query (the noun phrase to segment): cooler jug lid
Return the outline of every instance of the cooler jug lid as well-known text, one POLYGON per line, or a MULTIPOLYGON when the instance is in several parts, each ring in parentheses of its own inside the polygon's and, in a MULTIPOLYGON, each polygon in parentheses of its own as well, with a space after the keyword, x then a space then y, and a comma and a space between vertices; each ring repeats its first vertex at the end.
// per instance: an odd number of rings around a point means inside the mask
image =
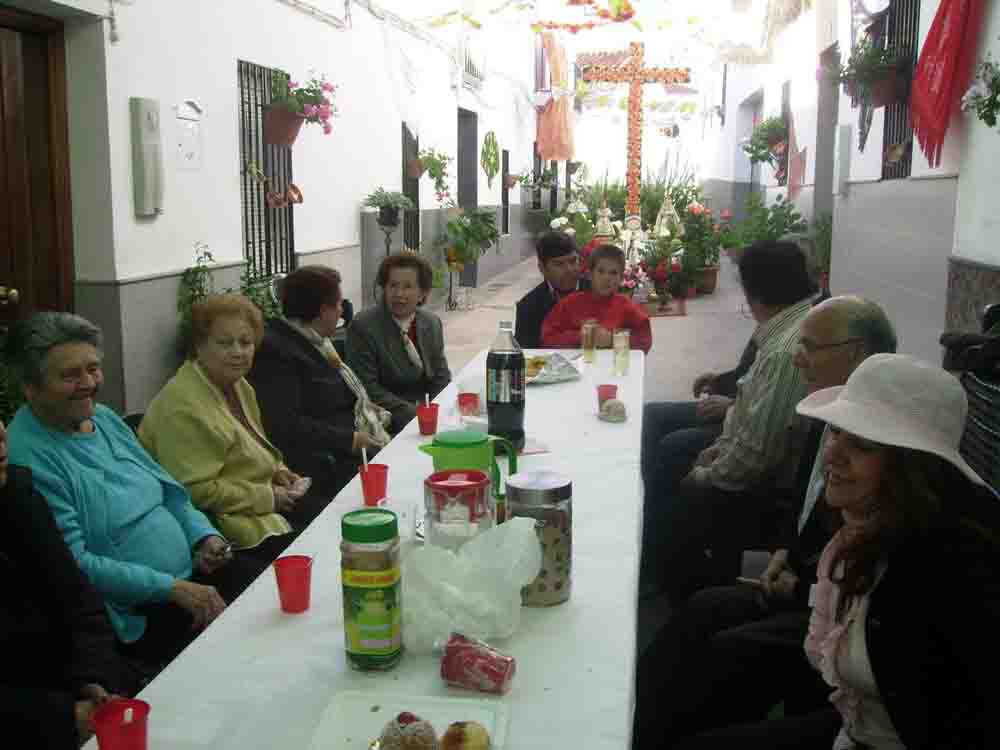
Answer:
POLYGON ((439 432, 433 439, 433 444, 443 447, 464 447, 481 444, 487 441, 488 437, 487 433, 481 431, 468 429, 464 430, 455 430, 439 432))

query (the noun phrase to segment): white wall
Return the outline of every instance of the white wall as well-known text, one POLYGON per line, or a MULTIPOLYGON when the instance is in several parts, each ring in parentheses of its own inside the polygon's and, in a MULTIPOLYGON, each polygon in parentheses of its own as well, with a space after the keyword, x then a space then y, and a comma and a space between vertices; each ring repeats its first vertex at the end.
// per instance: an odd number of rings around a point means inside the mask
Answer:
POLYGON ((733 182, 750 182, 750 164, 741 147, 741 142, 750 136, 752 129, 752 108, 745 106, 746 99, 761 88, 762 67, 730 64, 728 68, 726 87, 726 111, 725 126, 716 118, 712 118, 703 143, 701 161, 703 178, 733 182))
MULTIPOLYGON (((979 120, 973 112, 961 116, 966 125, 968 138, 963 154, 958 185, 957 210, 954 255, 987 264, 1000 265, 1000 219, 997 212, 996 190, 997 166, 1000 162, 1000 133, 979 120)), ((1000 53, 1000 42, 996 39, 1000 33, 1000 6, 993 4, 987 8, 984 26, 980 36, 977 60, 990 51, 995 59, 1000 53)))
MULTIPOLYGON (((479 144, 488 130, 495 130, 502 148, 511 147, 514 165, 522 151, 530 155, 534 117, 514 118, 510 88, 495 84, 482 92, 485 99, 457 100, 448 56, 438 48, 387 27, 356 6, 351 30, 339 31, 274 0, 174 0, 170 2, 142 2, 118 6, 119 43, 105 43, 114 245, 113 277, 104 264, 86 271, 120 280, 178 271, 192 264, 194 242, 206 242, 220 263, 242 260, 237 59, 287 70, 295 80, 305 80, 313 69, 337 85, 336 104, 340 112, 331 135, 325 137, 317 126, 305 125, 294 147, 294 175, 306 201, 295 209, 296 251, 306 253, 358 246, 360 239, 359 211, 363 197, 377 186, 398 191, 401 177, 401 120, 415 122, 421 147, 432 146, 454 156, 457 148, 457 108, 460 104, 479 112, 479 144), (152 219, 136 219, 133 209, 128 101, 133 95, 160 100, 165 174, 165 213, 152 219), (195 171, 181 169, 173 147, 177 133, 174 106, 189 98, 202 105, 202 166, 195 171), (414 63, 416 90, 411 94, 392 62, 401 53, 414 63)), ((527 82, 531 73, 530 35, 524 35, 523 49, 511 43, 493 60, 527 82)), ((490 191, 481 172, 480 203, 499 203, 498 181, 490 191)), ((421 180, 421 207, 436 207, 430 180, 421 180)))

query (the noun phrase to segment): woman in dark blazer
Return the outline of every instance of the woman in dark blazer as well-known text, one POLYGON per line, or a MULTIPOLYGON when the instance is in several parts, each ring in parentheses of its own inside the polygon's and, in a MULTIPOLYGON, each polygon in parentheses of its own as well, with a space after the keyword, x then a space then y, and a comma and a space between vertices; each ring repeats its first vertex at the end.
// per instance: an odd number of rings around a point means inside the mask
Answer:
POLYGON ((376 279, 383 292, 381 303, 356 315, 347 331, 346 350, 348 363, 357 374, 374 401, 392 413, 392 433, 397 433, 416 416, 416 404, 423 403, 426 395, 432 399, 451 382, 451 375, 445 355, 442 324, 437 316, 420 308, 432 289, 433 271, 426 260, 413 252, 388 256, 381 264, 376 279))
POLYGON ((284 455, 287 463, 314 480, 311 494, 332 498, 356 473, 361 449, 365 447, 371 456, 390 439, 386 429, 390 418, 388 413, 372 403, 358 379, 341 360, 331 341, 341 315, 341 277, 337 271, 326 266, 312 265, 302 267, 288 275, 281 283, 282 318, 270 319, 248 378, 255 388, 267 434, 284 455))
POLYGON ((103 601, 81 572, 66 545, 44 498, 33 490, 30 470, 7 465, 6 432, 0 421, 0 524, 5 532, 0 537, 0 576, 5 602, 0 611, 0 664, 0 721, 11 738, 20 736, 25 747, 73 750, 91 735, 90 719, 97 706, 119 693, 129 693, 134 686, 132 673, 117 656, 115 634, 104 611, 103 601))

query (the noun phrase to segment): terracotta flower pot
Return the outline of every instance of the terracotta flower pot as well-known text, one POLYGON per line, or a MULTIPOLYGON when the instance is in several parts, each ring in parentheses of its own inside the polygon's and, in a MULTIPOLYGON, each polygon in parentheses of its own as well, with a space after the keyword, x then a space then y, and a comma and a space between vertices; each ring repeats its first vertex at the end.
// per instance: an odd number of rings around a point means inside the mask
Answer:
POLYGON ((407 175, 412 179, 418 179, 423 175, 426 170, 422 162, 419 158, 409 159, 407 163, 407 175))
POLYGON ((504 180, 504 185, 506 189, 512 189, 518 184, 518 180, 517 176, 513 175, 507 175, 504 180))
POLYGON ((292 146, 306 120, 304 116, 279 106, 269 106, 264 108, 263 133, 264 142, 269 145, 280 146, 292 146))
POLYGON ((700 268, 696 273, 695 280, 697 291, 702 294, 711 294, 715 292, 717 287, 719 268, 717 265, 700 268))
POLYGON ((903 96, 903 88, 901 84, 905 82, 897 69, 893 68, 885 72, 884 76, 871 82, 870 87, 870 103, 873 108, 879 108, 898 102, 903 96))

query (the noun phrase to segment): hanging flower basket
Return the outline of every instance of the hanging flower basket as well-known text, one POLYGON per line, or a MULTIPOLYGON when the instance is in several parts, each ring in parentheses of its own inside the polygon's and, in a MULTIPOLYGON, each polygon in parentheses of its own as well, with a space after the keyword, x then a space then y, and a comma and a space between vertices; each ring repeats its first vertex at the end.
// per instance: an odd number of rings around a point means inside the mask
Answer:
POLYGON ((513 189, 518 183, 520 181, 518 175, 507 175, 504 179, 504 184, 506 189, 513 189))
POLYGON ((279 146, 292 146, 296 140, 299 133, 306 119, 303 115, 291 111, 284 107, 278 106, 269 106, 264 108, 263 133, 264 142, 268 145, 279 146))
POLYGON ((900 73, 898 69, 894 67, 886 71, 885 76, 874 80, 869 84, 871 107, 878 108, 893 104, 901 100, 905 95, 905 86, 908 81, 900 73))
POLYGON ((421 159, 417 158, 412 158, 407 163, 407 174, 410 179, 420 179, 426 170, 421 159))

